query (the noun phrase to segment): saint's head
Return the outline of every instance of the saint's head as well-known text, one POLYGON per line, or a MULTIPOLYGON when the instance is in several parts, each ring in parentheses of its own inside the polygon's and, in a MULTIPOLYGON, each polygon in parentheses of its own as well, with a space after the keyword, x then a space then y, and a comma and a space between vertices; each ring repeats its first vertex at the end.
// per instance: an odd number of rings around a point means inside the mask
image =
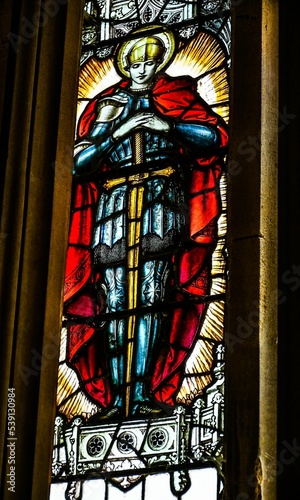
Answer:
POLYGON ((120 43, 117 50, 115 62, 117 71, 120 75, 131 79, 131 88, 141 89, 142 90, 152 85, 155 73, 164 69, 170 64, 176 51, 176 46, 174 34, 165 26, 151 25, 132 31, 132 36, 120 43))
POLYGON ((128 65, 129 67, 133 64, 139 62, 144 62, 148 60, 154 60, 157 64, 161 62, 165 51, 165 48, 162 42, 158 37, 153 36, 149 36, 141 39, 136 42, 131 49, 127 56, 128 65))
POLYGON ((148 36, 137 41, 133 46, 127 55, 127 66, 132 82, 132 86, 136 88, 151 84, 152 81, 157 68, 161 63, 165 50, 164 46, 161 40, 154 36, 148 36))

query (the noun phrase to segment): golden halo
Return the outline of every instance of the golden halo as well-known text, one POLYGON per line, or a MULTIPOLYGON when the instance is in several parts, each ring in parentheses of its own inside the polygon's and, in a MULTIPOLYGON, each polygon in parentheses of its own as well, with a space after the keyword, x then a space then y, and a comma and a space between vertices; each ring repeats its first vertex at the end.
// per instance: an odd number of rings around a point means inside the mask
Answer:
POLYGON ((133 31, 130 35, 134 35, 132 38, 124 42, 120 47, 117 53, 116 60, 118 68, 122 75, 129 77, 130 75, 129 71, 126 69, 128 65, 127 60, 127 56, 133 46, 138 40, 143 38, 146 36, 152 35, 160 39, 164 46, 165 50, 162 63, 158 66, 157 71, 162 70, 171 60, 175 50, 175 38, 172 32, 165 27, 156 25, 146 26, 133 31), (143 33, 142 37, 135 35, 141 34, 139 33, 143 33))

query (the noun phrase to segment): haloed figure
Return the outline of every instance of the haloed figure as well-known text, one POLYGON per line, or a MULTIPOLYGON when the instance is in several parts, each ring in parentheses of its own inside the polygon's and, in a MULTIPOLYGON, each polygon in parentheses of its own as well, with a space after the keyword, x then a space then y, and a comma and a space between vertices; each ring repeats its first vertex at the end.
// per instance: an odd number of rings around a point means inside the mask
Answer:
POLYGON ((116 67, 125 78, 99 95, 89 104, 81 117, 74 164, 74 201, 67 266, 67 297, 65 311, 74 320, 69 329, 68 355, 71 366, 75 368, 88 396, 110 415, 139 415, 159 413, 167 405, 174 405, 182 380, 186 358, 199 332, 205 310, 203 298, 209 293, 211 257, 216 237, 216 222, 220 212, 218 181, 221 175, 227 139, 226 125, 197 94, 195 81, 190 77, 172 78, 160 71, 171 61, 175 48, 173 34, 164 27, 152 32, 149 26, 146 35, 144 30, 136 31, 131 39, 123 43, 117 52, 116 67))

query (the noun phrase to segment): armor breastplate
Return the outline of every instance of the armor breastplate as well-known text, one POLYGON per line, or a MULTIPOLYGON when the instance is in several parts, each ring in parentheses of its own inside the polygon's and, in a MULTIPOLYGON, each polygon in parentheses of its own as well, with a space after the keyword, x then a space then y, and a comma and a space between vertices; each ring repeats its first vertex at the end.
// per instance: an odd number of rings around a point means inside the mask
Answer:
MULTIPOLYGON (((105 99, 99 103, 99 113, 97 119, 100 122, 110 122, 114 121, 115 126, 127 119, 132 113, 140 111, 149 111, 150 107, 150 100, 148 96, 135 95, 121 90, 115 97, 105 99)), ((145 130, 142 131, 144 152, 145 156, 145 161, 149 162, 162 159, 167 160, 174 151, 175 144, 164 135, 156 132, 150 132, 145 130)), ((108 157, 109 162, 114 168, 129 166, 133 164, 132 160, 133 154, 133 136, 131 134, 121 142, 118 143, 111 151, 108 157)))

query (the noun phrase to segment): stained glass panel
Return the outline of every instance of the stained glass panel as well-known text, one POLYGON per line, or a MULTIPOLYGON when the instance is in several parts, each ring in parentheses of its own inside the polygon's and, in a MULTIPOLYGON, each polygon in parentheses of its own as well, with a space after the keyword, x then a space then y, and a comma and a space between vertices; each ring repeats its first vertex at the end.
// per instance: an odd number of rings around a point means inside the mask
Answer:
POLYGON ((68 498, 102 498, 108 500, 151 500, 156 491, 166 500, 175 498, 209 500, 222 498, 223 482, 222 470, 224 429, 224 327, 226 280, 226 158, 229 120, 230 14, 228 1, 160 0, 99 0, 85 2, 74 155, 72 206, 66 268, 65 295, 57 392, 57 414, 55 422, 50 500, 68 498))

